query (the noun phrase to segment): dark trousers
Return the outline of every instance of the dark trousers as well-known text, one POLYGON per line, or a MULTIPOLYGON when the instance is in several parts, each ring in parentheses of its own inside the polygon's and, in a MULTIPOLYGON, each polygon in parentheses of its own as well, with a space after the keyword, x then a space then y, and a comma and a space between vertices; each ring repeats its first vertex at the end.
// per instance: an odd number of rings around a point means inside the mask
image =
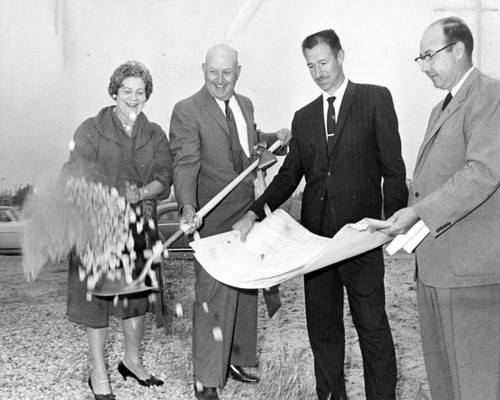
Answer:
MULTIPOLYGON (((353 322, 358 334, 363 361, 366 400, 394 400, 397 377, 397 372, 394 346, 389 324, 385 310, 384 265, 382 250, 376 249, 355 258, 317 270, 305 276, 305 295, 307 327, 314 358, 317 392, 319 399, 347 399, 344 372, 345 334, 343 319, 344 299, 344 286, 346 291, 353 322)), ((322 231, 328 234, 327 230, 332 228, 325 227, 322 231)), ((331 219, 324 218, 325 224, 331 219)))

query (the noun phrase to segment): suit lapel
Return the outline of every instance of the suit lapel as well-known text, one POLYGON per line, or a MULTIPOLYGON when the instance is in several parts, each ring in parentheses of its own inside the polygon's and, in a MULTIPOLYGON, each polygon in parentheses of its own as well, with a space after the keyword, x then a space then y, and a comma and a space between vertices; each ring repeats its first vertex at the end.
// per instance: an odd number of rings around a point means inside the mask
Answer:
POLYGON ((325 124, 325 120, 323 106, 323 97, 321 94, 312 104, 311 115, 310 120, 310 139, 314 147, 318 149, 319 153, 318 157, 326 163, 328 162, 328 146, 326 137, 325 124))
POLYGON ((218 123, 227 135, 229 135, 229 132, 225 116, 214 97, 213 98, 204 86, 201 91, 203 102, 203 104, 208 112, 218 123))
POLYGON ((441 112, 442 105, 444 100, 442 101, 433 109, 427 130, 422 144, 419 151, 416 164, 415 173, 423 160, 424 156, 431 145, 433 140, 439 131, 444 122, 454 115, 457 110, 461 107, 463 102, 466 98, 467 93, 474 82, 476 81, 480 74, 479 70, 474 69, 470 74, 460 89, 450 102, 445 110, 441 112))
POLYGON ((349 111, 353 102, 356 91, 356 86, 351 82, 349 80, 347 85, 338 114, 337 123, 335 130, 335 135, 333 139, 333 144, 332 149, 328 155, 331 156, 336 145, 339 137, 342 132, 342 129, 349 111))
MULTIPOLYGON (((202 98, 202 103, 210 115, 216 120, 223 130, 226 135, 230 135, 227 124, 226 118, 217 102, 204 86, 200 91, 202 98)), ((250 154, 255 143, 254 136, 254 126, 252 117, 249 110, 239 96, 235 92, 234 96, 243 114, 247 127, 247 137, 250 154)), ((243 157, 246 158, 246 154, 242 150, 243 157)))

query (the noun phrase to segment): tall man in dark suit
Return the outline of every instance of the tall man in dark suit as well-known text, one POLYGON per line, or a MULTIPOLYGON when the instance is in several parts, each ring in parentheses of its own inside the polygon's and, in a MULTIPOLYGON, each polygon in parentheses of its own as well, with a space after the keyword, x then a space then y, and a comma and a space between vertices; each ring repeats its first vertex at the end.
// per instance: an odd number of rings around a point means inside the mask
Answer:
MULTIPOLYGON (((175 105, 171 119, 169 139, 174 159, 174 184, 176 197, 181 213, 181 224, 189 224, 193 229, 201 227, 199 234, 204 237, 228 231, 253 202, 256 175, 253 171, 220 203, 202 221, 195 211, 202 207, 238 176, 251 162, 252 150, 259 140, 254 119, 252 102, 246 97, 235 93, 234 88, 240 73, 237 52, 227 45, 219 44, 210 49, 202 66, 206 84, 197 93, 175 105)), ((243 290, 225 285, 212 278, 195 259, 195 301, 193 307, 193 361, 196 399, 218 399, 217 388, 224 387, 228 373, 234 378, 244 382, 258 382, 258 378, 245 372, 241 366, 256 366, 257 290, 243 290)), ((266 134, 269 144, 277 138, 287 143, 291 135, 289 129, 283 129, 274 134, 266 134)))
MULTIPOLYGON (((384 87, 353 83, 345 79, 342 65, 345 55, 337 35, 333 30, 325 30, 307 37, 302 44, 303 53, 313 79, 323 92, 320 97, 296 112, 293 120, 290 150, 280 170, 264 193, 233 228, 240 229, 243 241, 256 219, 264 217, 263 206, 266 202, 273 211, 294 193, 303 176, 307 180, 302 201, 301 222, 311 232, 331 238, 345 224, 355 222, 365 217, 381 219, 382 205, 385 215, 389 216, 407 204, 407 193, 398 124, 390 92, 384 87)), ((343 317, 344 287, 345 287, 354 324, 357 330, 364 363, 364 374, 367 399, 395 399, 396 365, 394 346, 385 308, 383 251, 379 248, 348 260, 305 275, 305 295, 308 332, 314 356, 318 399, 347 399, 343 366, 345 346, 343 317)))
POLYGON ((432 399, 500 399, 500 248, 499 243, 500 229, 500 82, 481 73, 472 63, 473 37, 465 22, 453 16, 436 21, 427 28, 421 39, 419 56, 415 60, 437 88, 447 91, 446 98, 434 107, 417 159, 414 175, 410 207, 400 210, 388 220, 394 224, 387 233, 396 234, 403 233, 420 219, 431 231, 416 249, 417 271, 417 295, 423 352, 432 399))

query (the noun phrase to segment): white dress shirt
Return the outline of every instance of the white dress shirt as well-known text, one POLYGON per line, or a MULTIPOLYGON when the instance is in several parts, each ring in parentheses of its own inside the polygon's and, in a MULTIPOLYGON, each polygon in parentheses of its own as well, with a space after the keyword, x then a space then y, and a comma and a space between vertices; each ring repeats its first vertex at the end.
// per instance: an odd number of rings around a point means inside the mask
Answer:
POLYGON ((327 142, 328 140, 328 131, 327 127, 328 109, 329 105, 328 100, 329 97, 334 96, 336 97, 333 103, 335 110, 335 117, 337 122, 338 120, 339 112, 345 92, 347 85, 348 79, 344 77, 344 80, 340 87, 336 91, 334 94, 329 94, 323 91, 323 103, 324 119, 324 123, 327 142))
POLYGON ((467 78, 473 70, 476 67, 472 66, 464 75, 458 83, 453 87, 451 91, 451 95, 454 97, 464 83, 467 78))
MULTIPOLYGON (((245 120, 241 109, 236 99, 233 95, 229 100, 229 106, 233 113, 235 120, 238 132, 239 139, 241 146, 247 157, 250 157, 250 153, 249 149, 247 129, 247 125, 245 120)), ((215 99, 217 103, 221 109, 225 116, 225 102, 222 100, 215 99)))

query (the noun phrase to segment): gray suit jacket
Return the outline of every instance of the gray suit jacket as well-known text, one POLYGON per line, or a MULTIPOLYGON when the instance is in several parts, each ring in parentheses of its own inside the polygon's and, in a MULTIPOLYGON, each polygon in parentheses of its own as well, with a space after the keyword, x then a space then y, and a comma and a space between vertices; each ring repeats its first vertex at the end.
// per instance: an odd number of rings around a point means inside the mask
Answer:
MULTIPOLYGON (((237 175, 229 158, 230 138, 225 115, 204 86, 200 91, 188 98, 181 101, 175 105, 172 115, 169 135, 172 153, 174 154, 174 186, 176 198, 180 209, 188 203, 201 208, 232 181, 237 175)), ((204 219, 204 224, 199 231, 201 236, 207 236, 231 230, 233 225, 243 214, 254 200, 254 187, 255 171, 248 176, 216 207, 204 219)), ((257 133, 253 115, 253 105, 247 97, 235 94, 236 99, 243 113, 247 126, 248 143, 251 150, 257 142, 257 133)), ((250 160, 244 156, 245 167, 250 164, 250 160)))
POLYGON ((500 82, 485 75, 475 68, 444 111, 441 111, 442 101, 433 109, 423 143, 419 152, 414 174, 414 190, 409 200, 417 213, 430 229, 430 233, 417 249, 418 274, 423 283, 436 287, 462 287, 500 283, 500 193, 498 189, 500 184, 500 82))

